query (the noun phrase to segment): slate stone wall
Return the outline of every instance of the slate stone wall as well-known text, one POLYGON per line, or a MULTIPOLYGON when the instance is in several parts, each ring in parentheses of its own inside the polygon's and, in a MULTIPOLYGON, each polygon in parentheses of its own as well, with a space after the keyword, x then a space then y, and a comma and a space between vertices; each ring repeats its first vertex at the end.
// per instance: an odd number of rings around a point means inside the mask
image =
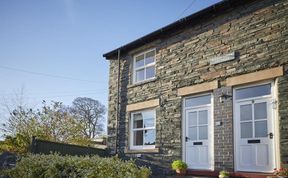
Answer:
POLYGON ((215 169, 218 170, 226 169, 227 170, 233 170, 234 166, 234 161, 233 136, 233 101, 231 97, 226 99, 222 102, 218 99, 222 94, 226 94, 232 96, 233 91, 231 87, 220 87, 222 88, 215 89, 213 93, 214 99, 214 151, 215 169), (221 126, 216 126, 216 122, 222 122, 221 126))
MULTIPOLYGON (((136 154, 126 154, 125 151, 128 147, 128 126, 130 115, 126 110, 126 105, 153 99, 160 98, 160 105, 156 110, 157 115, 156 122, 156 147, 159 148, 159 153, 143 153, 137 160, 143 164, 153 165, 154 173, 168 174, 171 161, 182 158, 182 109, 181 104, 182 98, 177 95, 177 89, 215 80, 220 80, 220 88, 213 91, 214 98, 214 121, 223 121, 223 126, 215 126, 214 136, 215 150, 215 169, 220 171, 223 167, 233 170, 233 133, 232 100, 221 104, 217 98, 222 92, 232 94, 232 88, 226 86, 225 78, 281 66, 288 65, 288 0, 260 0, 235 9, 229 9, 222 14, 210 16, 188 27, 167 36, 162 36, 157 40, 132 51, 122 56, 121 65, 121 105, 119 133, 119 148, 118 152, 123 158, 136 157, 136 154), (132 56, 151 48, 156 48, 156 79, 141 84, 133 85, 132 80, 132 56), (209 59, 236 51, 238 59, 215 65, 209 65, 209 59)), ((279 112, 280 128, 281 156, 283 162, 288 160, 288 127, 287 116, 288 96, 287 92, 288 82, 287 74, 279 79, 279 112)), ((110 64, 108 128, 109 139, 108 146, 111 152, 115 152, 116 143, 115 138, 117 91, 117 60, 111 60, 110 64)))
POLYGON ((280 148, 281 162, 284 164, 288 165, 288 66, 287 64, 284 68, 285 74, 284 76, 278 78, 278 113, 280 138, 280 148))

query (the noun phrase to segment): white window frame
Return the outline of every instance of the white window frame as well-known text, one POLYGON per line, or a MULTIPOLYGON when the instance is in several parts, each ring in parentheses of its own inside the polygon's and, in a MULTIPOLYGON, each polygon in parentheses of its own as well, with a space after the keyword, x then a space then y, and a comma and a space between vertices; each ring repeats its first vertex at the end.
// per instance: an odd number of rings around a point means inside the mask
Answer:
POLYGON ((273 93, 274 91, 274 85, 273 81, 263 81, 265 82, 260 82, 251 84, 243 85, 236 87, 233 88, 233 96, 235 96, 233 99, 233 101, 241 102, 244 101, 249 101, 252 99, 250 98, 257 99, 262 99, 267 98, 274 97, 273 93), (271 88, 270 90, 270 94, 267 95, 255 96, 242 99, 236 99, 236 97, 237 90, 242 89, 250 88, 251 87, 255 87, 263 85, 268 85, 266 84, 270 84, 271 88))
MULTIPOLYGON (((145 109, 147 110, 143 110, 132 112, 131 111, 130 127, 129 131, 130 139, 130 150, 140 150, 151 149, 155 149, 155 145, 144 145, 144 134, 143 137, 143 145, 141 146, 136 146, 133 144, 134 138, 134 131, 143 130, 155 130, 155 143, 156 141, 156 110, 154 109, 145 109), (137 114, 144 112, 148 112, 147 111, 153 112, 154 116, 154 125, 153 127, 139 128, 133 128, 134 115, 137 114)), ((144 118, 143 119, 144 121, 144 118)))
POLYGON ((140 83, 146 81, 151 80, 156 78, 156 49, 152 49, 148 50, 144 52, 138 54, 134 56, 133 63, 133 83, 140 83), (150 52, 153 52, 151 51, 155 51, 154 60, 154 62, 147 65, 145 64, 146 54, 150 52), (150 67, 153 66, 155 67, 155 72, 154 70, 155 74, 154 77, 148 78, 146 78, 146 68, 150 67), (144 66, 143 66, 136 68, 136 58, 142 55, 143 55, 144 55, 144 66), (137 81, 136 78, 136 71, 142 70, 143 68, 144 70, 144 79, 140 81, 137 81))

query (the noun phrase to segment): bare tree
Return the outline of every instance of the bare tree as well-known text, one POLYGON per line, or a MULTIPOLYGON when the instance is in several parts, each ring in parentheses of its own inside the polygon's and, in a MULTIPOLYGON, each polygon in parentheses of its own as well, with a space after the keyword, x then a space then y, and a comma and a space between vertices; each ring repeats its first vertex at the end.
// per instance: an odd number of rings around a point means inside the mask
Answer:
MULTIPOLYGON (((1 109, 1 125, 0 130, 4 137, 8 134, 8 135, 12 135, 16 133, 19 128, 17 127, 17 123, 25 124, 23 120, 24 120, 26 109, 28 112, 28 108, 33 108, 29 106, 28 105, 26 99, 24 95, 24 87, 20 87, 22 88, 18 90, 14 92, 13 91, 13 95, 9 94, 8 96, 4 96, 0 99, 1 109), (7 120, 11 124, 7 125, 7 120), (17 114, 16 116, 16 112, 18 112, 17 114)), ((32 113, 26 113, 28 114, 26 115, 30 114, 32 113)))
POLYGON ((98 101, 90 98, 84 97, 79 97, 75 99, 74 100, 72 104, 71 111, 78 120, 81 121, 83 127, 82 131, 85 136, 89 138, 95 138, 98 134, 103 133, 104 129, 104 123, 105 121, 104 116, 106 112, 106 109, 104 105, 103 105, 98 101))

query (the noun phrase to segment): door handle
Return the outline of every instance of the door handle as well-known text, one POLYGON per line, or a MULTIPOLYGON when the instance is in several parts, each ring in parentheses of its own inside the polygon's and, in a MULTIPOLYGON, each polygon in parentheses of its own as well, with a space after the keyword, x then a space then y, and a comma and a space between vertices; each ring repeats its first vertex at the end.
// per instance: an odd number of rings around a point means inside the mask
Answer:
POLYGON ((187 143, 189 139, 186 135, 185 140, 187 143))
POLYGON ((269 136, 270 139, 273 139, 274 135, 271 131, 269 134, 266 135, 269 136))

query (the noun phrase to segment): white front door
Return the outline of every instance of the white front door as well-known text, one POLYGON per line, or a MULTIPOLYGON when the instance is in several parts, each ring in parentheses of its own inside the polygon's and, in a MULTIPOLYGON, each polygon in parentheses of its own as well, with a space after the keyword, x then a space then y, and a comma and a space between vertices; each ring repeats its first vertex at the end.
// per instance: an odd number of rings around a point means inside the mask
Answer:
POLYGON ((274 135, 273 110, 272 83, 266 84, 241 88, 234 90, 234 110, 235 108, 234 117, 234 128, 235 132, 236 160, 236 168, 238 171, 261 172, 272 172, 275 167, 275 152, 274 135))
POLYGON ((212 139, 211 131, 212 133, 211 122, 212 124, 211 117, 211 95, 199 96, 201 97, 190 98, 186 100, 185 121, 185 160, 188 165, 189 169, 195 169, 212 170, 212 139), (190 99, 190 104, 195 105, 189 108, 189 101, 190 99), (207 102, 202 102, 205 101, 207 102))

